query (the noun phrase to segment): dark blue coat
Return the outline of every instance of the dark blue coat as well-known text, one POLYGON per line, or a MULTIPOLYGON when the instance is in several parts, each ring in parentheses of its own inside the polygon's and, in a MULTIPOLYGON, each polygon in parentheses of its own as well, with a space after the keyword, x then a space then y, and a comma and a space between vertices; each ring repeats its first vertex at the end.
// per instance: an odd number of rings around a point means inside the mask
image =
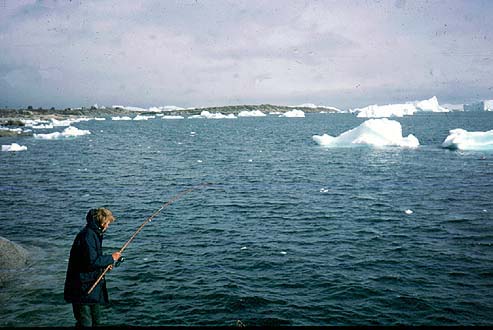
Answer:
POLYGON ((102 304, 108 303, 108 294, 104 277, 88 296, 87 292, 107 266, 113 264, 113 259, 111 255, 103 255, 102 248, 103 233, 92 217, 92 212, 90 211, 87 216, 87 225, 79 232, 74 241, 70 253, 70 257, 67 270, 64 292, 64 297, 67 302, 74 303, 91 304, 95 303, 102 304))

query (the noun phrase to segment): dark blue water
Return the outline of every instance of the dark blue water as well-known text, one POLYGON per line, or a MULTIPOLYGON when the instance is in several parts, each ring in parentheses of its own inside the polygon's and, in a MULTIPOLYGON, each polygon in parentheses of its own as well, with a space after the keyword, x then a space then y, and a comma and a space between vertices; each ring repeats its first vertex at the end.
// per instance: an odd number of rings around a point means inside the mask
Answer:
POLYGON ((63 286, 70 247, 89 208, 102 206, 110 208, 118 218, 106 235, 104 245, 108 253, 120 248, 136 228, 167 200, 187 188, 207 181, 214 184, 185 195, 148 224, 126 251, 124 264, 107 275, 111 304, 105 311, 105 325, 235 325, 238 319, 248 325, 493 325, 493 153, 451 151, 439 148, 451 128, 462 128, 472 131, 493 130, 493 113, 421 114, 400 119, 405 135, 413 133, 422 145, 414 150, 395 148, 373 149, 369 148, 325 149, 312 142, 311 135, 327 133, 335 136, 364 122, 350 114, 307 114, 306 118, 239 118, 235 120, 209 120, 89 121, 73 125, 93 134, 68 140, 37 140, 31 137, 1 139, 2 144, 18 143, 28 147, 27 152, 0 152, 0 235, 25 246, 33 255, 29 266, 0 288, 0 326, 71 326, 74 322, 70 305, 63 302, 63 286))

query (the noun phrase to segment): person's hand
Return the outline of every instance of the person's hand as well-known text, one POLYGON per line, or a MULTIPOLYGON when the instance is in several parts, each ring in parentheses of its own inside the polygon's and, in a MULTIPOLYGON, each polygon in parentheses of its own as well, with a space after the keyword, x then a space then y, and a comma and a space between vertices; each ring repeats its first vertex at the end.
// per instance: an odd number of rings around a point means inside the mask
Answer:
POLYGON ((112 252, 112 257, 115 262, 119 259, 120 259, 121 255, 121 253, 119 252, 114 252, 113 254, 112 252))

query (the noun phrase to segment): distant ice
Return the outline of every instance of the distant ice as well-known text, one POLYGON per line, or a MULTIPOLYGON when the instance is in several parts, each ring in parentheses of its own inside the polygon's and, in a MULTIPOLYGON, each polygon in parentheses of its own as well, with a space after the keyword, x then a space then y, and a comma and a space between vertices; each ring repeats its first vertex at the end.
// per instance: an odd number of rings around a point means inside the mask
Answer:
POLYGON ((225 114, 219 113, 211 113, 208 111, 202 111, 200 115, 202 117, 208 119, 236 119, 236 116, 233 114, 223 115, 225 114))
POLYGON ((34 138, 39 139, 45 139, 50 140, 54 139, 71 138, 79 136, 86 135, 90 134, 90 131, 86 130, 82 130, 72 126, 68 126, 63 132, 58 132, 43 134, 33 134, 34 138))
POLYGON ((349 147, 361 145, 366 145, 375 147, 394 146, 409 148, 415 148, 419 146, 419 141, 414 135, 410 134, 406 137, 402 137, 402 128, 399 122, 385 118, 380 119, 371 119, 367 120, 357 127, 347 131, 336 137, 325 134, 321 136, 315 135, 312 137, 315 142, 324 147, 349 147))
POLYGON ((54 128, 53 124, 41 124, 39 125, 34 125, 30 127, 33 129, 50 129, 54 128))
POLYGON ((331 110, 337 112, 343 112, 343 111, 335 107, 329 106, 317 105, 310 103, 305 103, 297 106, 291 106, 289 107, 300 108, 307 108, 318 109, 316 108, 331 110))
POLYGON ((377 118, 400 117, 406 116, 413 115, 417 112, 423 111, 428 112, 448 112, 449 110, 439 105, 437 98, 434 96, 431 98, 426 100, 420 101, 410 102, 402 104, 390 104, 381 106, 377 105, 372 105, 362 108, 358 108, 350 111, 357 114, 357 117, 368 118, 377 118))
POLYGON ((162 119, 170 120, 183 119, 185 118, 183 116, 175 115, 168 115, 166 116, 162 116, 162 119))
POLYGON ((411 104, 391 104, 382 106, 376 105, 371 105, 364 108, 353 110, 357 113, 357 117, 366 118, 377 118, 398 117, 402 117, 406 115, 413 115, 416 111, 416 107, 411 104))
POLYGON ((305 117, 305 113, 303 111, 296 109, 289 111, 284 113, 284 114, 279 115, 279 117, 299 118, 301 118, 305 117))
POLYGON ((267 115, 262 112, 263 111, 257 110, 254 110, 250 111, 241 111, 238 115, 238 117, 264 117, 267 115))
POLYGON ((449 134, 442 144, 442 147, 451 149, 470 150, 493 150, 493 130, 488 131, 484 132, 469 132, 463 129, 458 128, 449 131, 449 134))
POLYGON ((154 119, 155 117, 156 116, 146 115, 141 115, 140 114, 136 115, 133 119, 135 121, 141 121, 145 120, 154 119))
POLYGON ((113 105, 112 108, 114 109, 119 108, 130 111, 140 112, 144 112, 148 111, 148 109, 137 107, 131 106, 113 105))
POLYGON ((133 120, 131 119, 133 118, 126 116, 116 116, 112 117, 112 120, 117 121, 133 120))
POLYGON ((11 145, 2 145, 2 151, 11 152, 23 151, 27 150, 27 148, 26 146, 22 146, 16 143, 12 143, 11 145))
POLYGON ((413 214, 413 211, 409 209, 408 209, 404 211, 407 215, 413 214))

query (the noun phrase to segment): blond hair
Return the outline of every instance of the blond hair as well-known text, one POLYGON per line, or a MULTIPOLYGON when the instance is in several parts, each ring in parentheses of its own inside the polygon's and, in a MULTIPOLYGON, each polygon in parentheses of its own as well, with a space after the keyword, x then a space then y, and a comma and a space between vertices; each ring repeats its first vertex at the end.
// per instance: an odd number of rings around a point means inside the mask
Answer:
POLYGON ((98 224, 100 226, 111 223, 116 220, 111 211, 105 208, 99 208, 94 211, 93 216, 95 220, 98 224))

